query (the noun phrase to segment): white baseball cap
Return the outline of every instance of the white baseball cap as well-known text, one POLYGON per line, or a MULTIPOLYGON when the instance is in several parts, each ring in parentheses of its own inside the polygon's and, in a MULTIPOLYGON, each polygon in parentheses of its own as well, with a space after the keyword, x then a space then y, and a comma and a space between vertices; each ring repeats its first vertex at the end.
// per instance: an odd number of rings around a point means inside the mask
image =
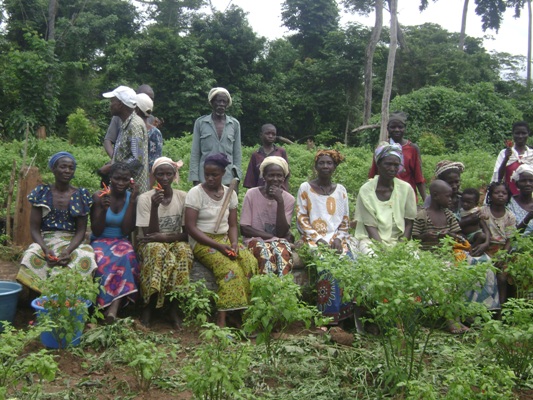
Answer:
POLYGON ((103 93, 103 97, 107 98, 111 98, 115 97, 119 99, 123 104, 130 108, 135 108, 136 104, 136 94, 133 89, 126 86, 120 86, 110 92, 103 93))
POLYGON ((140 93, 136 95, 136 104, 138 108, 142 111, 145 116, 149 116, 151 113, 153 109, 153 103, 152 99, 146 94, 144 93, 140 93))

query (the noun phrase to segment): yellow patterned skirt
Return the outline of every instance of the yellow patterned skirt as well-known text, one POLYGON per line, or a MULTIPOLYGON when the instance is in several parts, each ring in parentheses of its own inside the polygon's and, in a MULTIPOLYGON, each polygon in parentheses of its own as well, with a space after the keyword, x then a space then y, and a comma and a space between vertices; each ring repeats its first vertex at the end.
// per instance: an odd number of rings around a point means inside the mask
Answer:
MULTIPOLYGON (((236 260, 232 260, 214 248, 197 243, 194 248, 194 256, 198 261, 214 273, 218 287, 218 296, 217 307, 219 311, 228 311, 248 308, 250 297, 250 285, 249 281, 253 275, 257 274, 258 268, 258 262, 251 252, 242 245, 239 246, 239 253, 236 260)), ((206 233, 207 236, 218 242, 230 246, 230 242, 228 236, 224 234, 219 235, 206 233)))
POLYGON ((189 272, 192 267, 193 261, 193 255, 190 247, 187 242, 175 242, 171 243, 155 242, 140 244, 138 248, 138 257, 141 264, 141 291, 144 302, 148 304, 151 296, 157 293, 157 301, 156 308, 162 308, 167 294, 172 291, 178 289, 182 286, 187 284, 189 280, 189 272))

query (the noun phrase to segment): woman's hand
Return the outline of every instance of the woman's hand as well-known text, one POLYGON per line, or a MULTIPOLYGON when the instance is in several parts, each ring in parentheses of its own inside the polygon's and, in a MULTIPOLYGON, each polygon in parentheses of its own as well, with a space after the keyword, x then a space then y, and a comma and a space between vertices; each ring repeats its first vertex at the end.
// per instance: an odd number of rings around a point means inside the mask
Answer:
POLYGON ((46 261, 48 265, 52 267, 57 265, 59 259, 55 254, 53 250, 46 248, 48 247, 43 247, 42 250, 44 254, 45 261, 46 261))
POLYGON ((343 249, 342 242, 339 238, 335 238, 332 242, 330 246, 333 249, 339 254, 343 253, 343 249))
POLYGON ((164 198, 164 191, 162 190, 155 190, 155 193, 152 195, 151 200, 152 207, 156 208, 163 202, 164 198))
POLYGON ((489 245, 485 243, 483 243, 473 247, 470 252, 470 254, 474 257, 478 257, 484 254, 487 249, 488 249, 489 245))
POLYGON ((103 209, 106 210, 110 207, 111 201, 111 199, 109 194, 110 193, 103 190, 102 190, 98 192, 98 197, 96 197, 96 200, 103 209))
POLYGON ((230 245, 221 244, 217 250, 219 251, 227 257, 231 259, 231 260, 235 260, 237 258, 238 252, 238 248, 237 246, 233 247, 228 246, 230 245))
POLYGON ((139 243, 161 242, 168 242, 168 236, 165 234, 160 232, 156 232, 154 233, 150 233, 145 235, 141 238, 138 239, 139 243))
POLYGON ((274 198, 274 200, 278 203, 283 202, 283 190, 281 187, 275 186, 270 186, 268 189, 267 193, 274 198))
POLYGON ((59 254, 57 264, 64 267, 65 266, 71 261, 71 254, 65 249, 59 254))
POLYGON ((512 154, 512 147, 508 147, 505 149, 504 158, 505 164, 508 161, 512 154))
POLYGON ((138 183, 137 185, 133 179, 131 182, 130 180, 130 188, 131 190, 130 201, 135 201, 137 198, 139 194, 140 189, 138 183))

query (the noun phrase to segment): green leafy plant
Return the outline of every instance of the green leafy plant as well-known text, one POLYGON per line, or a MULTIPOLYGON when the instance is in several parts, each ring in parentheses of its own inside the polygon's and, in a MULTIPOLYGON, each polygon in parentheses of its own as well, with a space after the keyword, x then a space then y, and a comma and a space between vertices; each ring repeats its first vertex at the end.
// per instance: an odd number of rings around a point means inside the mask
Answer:
POLYGON ((99 144, 99 128, 92 123, 87 117, 86 111, 81 108, 77 108, 75 112, 69 115, 67 119, 66 125, 68 132, 68 136, 71 143, 84 146, 99 144))
POLYGON ((190 282, 182 287, 169 293, 169 297, 170 301, 177 300, 185 316, 184 322, 187 324, 194 324, 200 326, 205 323, 212 314, 213 310, 213 305, 218 298, 217 294, 207 288, 204 281, 202 280, 195 282, 190 282))
POLYGON ((321 256, 317 263, 329 265, 330 271, 339 281, 344 290, 345 299, 356 299, 358 305, 364 307, 370 315, 369 320, 378 326, 381 333, 379 339, 383 348, 386 368, 384 380, 393 391, 398 383, 418 379, 423 369, 423 362, 428 342, 435 328, 445 320, 463 319, 468 316, 481 315, 488 319, 488 311, 481 304, 466 302, 465 293, 479 288, 479 282, 484 282, 486 270, 491 264, 468 265, 453 260, 450 241, 446 243, 438 254, 421 251, 416 242, 403 242, 391 247, 375 243, 375 256, 360 255, 354 264, 348 261, 339 262, 339 256, 332 251, 321 249, 321 256), (330 267, 335 262, 335 268, 330 267))
POLYGON ((187 385, 193 392, 196 398, 207 400, 238 399, 248 399, 253 397, 244 384, 244 380, 247 375, 250 362, 249 346, 237 343, 236 339, 240 337, 239 331, 231 328, 221 328, 211 323, 207 323, 203 325, 204 330, 200 335, 204 342, 195 352, 195 360, 189 365, 185 366, 183 370, 187 381, 187 385))
POLYGON ((526 298, 531 292, 533 295, 533 244, 531 240, 531 236, 523 236, 517 232, 512 238, 514 247, 513 251, 510 255, 504 252, 499 252, 498 255, 503 262, 507 265, 507 271, 516 286, 517 292, 517 297, 522 298, 526 298))
POLYGON ((161 376, 163 363, 168 357, 175 359, 177 354, 172 350, 164 350, 159 348, 153 343, 147 340, 131 339, 120 343, 119 347, 119 351, 123 359, 132 370, 136 378, 141 391, 147 391, 155 380, 161 376))
POLYGON ((37 396, 41 388, 41 384, 43 380, 52 381, 55 377, 58 367, 57 363, 54 358, 47 350, 43 349, 36 352, 27 352, 27 348, 28 344, 38 338, 41 333, 47 329, 46 325, 31 327, 27 330, 17 330, 11 326, 8 322, 3 322, 4 331, 1 335, 0 346, 0 399, 6 398, 10 388, 15 388, 22 379, 32 375, 38 376, 38 382, 32 385, 23 389, 26 396, 37 396))
POLYGON ((77 268, 70 268, 56 267, 51 270, 49 278, 39 283, 42 294, 36 303, 47 311, 39 313, 38 320, 39 325, 45 321, 55 327, 50 331, 61 347, 64 342, 68 348, 79 331, 83 331, 86 320, 96 324, 97 319, 102 317, 101 312, 96 308, 94 313, 90 316, 86 300, 94 304, 100 291, 100 284, 90 276, 82 274, 77 268))
POLYGON ((525 380, 529 377, 533 376, 533 363, 532 359, 533 349, 533 303, 525 299, 509 299, 502 307, 502 319, 489 321, 483 326, 482 336, 485 340, 486 347, 495 354, 499 361, 513 370, 517 377, 525 380))
POLYGON ((294 281, 292 275, 280 277, 270 274, 257 275, 252 278, 250 283, 252 292, 250 305, 243 315, 244 322, 243 329, 248 334, 257 333, 257 344, 265 343, 267 360, 273 360, 272 335, 273 331, 276 327, 281 335, 289 325, 298 321, 303 322, 308 329, 312 323, 318 326, 326 325, 330 320, 323 317, 316 307, 310 306, 300 300, 300 288, 294 281))

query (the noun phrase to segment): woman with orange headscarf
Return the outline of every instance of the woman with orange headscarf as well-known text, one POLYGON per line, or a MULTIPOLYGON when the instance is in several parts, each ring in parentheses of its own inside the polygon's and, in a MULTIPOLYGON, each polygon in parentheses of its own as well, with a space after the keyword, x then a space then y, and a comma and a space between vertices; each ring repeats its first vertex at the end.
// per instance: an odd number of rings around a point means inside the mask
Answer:
MULTIPOLYGON (((337 167, 344 159, 341 153, 336 150, 319 150, 315 156, 315 169, 318 177, 310 181, 302 183, 298 191, 296 212, 297 216, 297 227, 301 235, 301 240, 312 248, 316 248, 320 244, 330 247, 340 253, 353 257, 354 242, 348 231, 350 223, 347 191, 343 185, 332 182, 332 177, 337 167)), ((319 271, 319 276, 317 284, 318 300, 318 308, 326 316, 333 318, 334 325, 345 318, 353 316, 353 302, 342 303, 342 290, 328 270, 319 271)))

